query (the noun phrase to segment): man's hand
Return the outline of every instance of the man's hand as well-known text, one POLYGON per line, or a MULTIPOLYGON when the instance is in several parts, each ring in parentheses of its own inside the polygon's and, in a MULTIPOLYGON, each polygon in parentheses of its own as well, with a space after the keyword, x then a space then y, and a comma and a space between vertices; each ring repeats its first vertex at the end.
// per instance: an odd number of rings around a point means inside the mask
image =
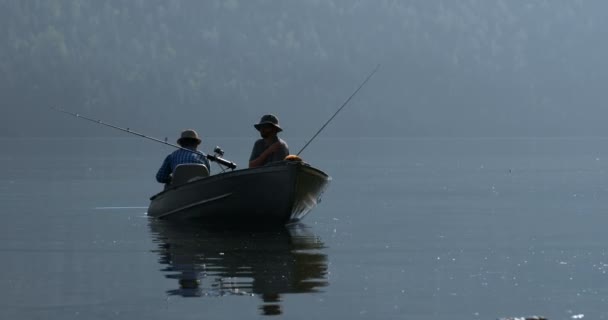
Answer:
POLYGON ((282 147, 282 144, 280 142, 276 142, 267 148, 265 152, 268 152, 268 156, 269 155, 276 152, 277 151, 282 147))
POLYGON ((249 162, 249 166, 250 168, 255 167, 257 167, 264 163, 268 157, 282 148, 282 145, 280 141, 278 141, 269 146, 265 151, 261 153, 259 157, 249 162))

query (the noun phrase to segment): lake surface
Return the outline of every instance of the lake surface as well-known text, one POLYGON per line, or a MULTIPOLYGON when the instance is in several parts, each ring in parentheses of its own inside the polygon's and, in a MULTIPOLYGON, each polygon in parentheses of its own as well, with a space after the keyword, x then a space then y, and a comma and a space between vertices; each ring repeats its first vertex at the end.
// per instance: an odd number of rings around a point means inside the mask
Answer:
MULTIPOLYGON (((0 226, 0 255, 1 319, 259 319, 275 316, 286 319, 495 319, 503 317, 542 315, 550 319, 608 319, 608 174, 608 139, 332 139, 319 137, 303 154, 305 160, 334 177, 320 204, 298 226, 276 230, 247 231, 206 229, 151 220, 145 215, 149 197, 161 189, 153 177, 170 148, 140 139, 2 139, 0 187, 3 222, 0 226)), ((225 157, 244 167, 254 139, 207 138, 202 150, 208 151, 218 144, 227 152, 225 157)), ((288 140, 294 153, 305 141, 288 140)), ((220 172, 215 164, 211 173, 220 172)))

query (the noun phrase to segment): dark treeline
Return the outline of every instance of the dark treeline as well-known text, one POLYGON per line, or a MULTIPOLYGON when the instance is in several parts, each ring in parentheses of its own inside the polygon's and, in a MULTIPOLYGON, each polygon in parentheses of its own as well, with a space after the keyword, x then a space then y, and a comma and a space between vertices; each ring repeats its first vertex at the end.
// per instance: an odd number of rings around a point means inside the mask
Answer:
POLYGON ((2 92, 2 136, 70 134, 71 122, 62 122, 45 107, 58 106, 143 130, 170 135, 183 126, 204 128, 206 135, 250 135, 250 126, 263 112, 276 112, 297 134, 308 135, 322 124, 376 64, 382 63, 382 70, 328 134, 341 135, 591 135, 604 134, 601 102, 606 75, 606 46, 600 40, 607 26, 601 14, 608 5, 578 1, 493 1, 297 0, 287 1, 215 0, 195 1, 159 0, 109 1, 79 0, 0 0, 0 88, 2 92))

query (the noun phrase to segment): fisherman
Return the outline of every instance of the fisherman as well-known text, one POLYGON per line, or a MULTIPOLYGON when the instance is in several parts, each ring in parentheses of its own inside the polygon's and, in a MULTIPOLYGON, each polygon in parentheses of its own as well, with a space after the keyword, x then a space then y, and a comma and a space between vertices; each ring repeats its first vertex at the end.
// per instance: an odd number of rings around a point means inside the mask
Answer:
POLYGON ((283 130, 279 125, 279 120, 275 115, 267 114, 262 117, 259 123, 253 125, 259 132, 262 139, 257 140, 254 145, 251 154, 249 162, 249 167, 252 168, 262 166, 272 162, 282 161, 289 155, 289 151, 287 143, 276 135, 283 130))
POLYGON ((205 165, 210 173, 210 164, 205 155, 196 150, 202 141, 199 137, 196 131, 189 129, 182 131, 180 138, 177 141, 178 145, 189 150, 178 149, 167 156, 161 166, 156 175, 156 179, 159 183, 170 184, 173 173, 177 165, 184 164, 188 164, 192 163, 205 165))

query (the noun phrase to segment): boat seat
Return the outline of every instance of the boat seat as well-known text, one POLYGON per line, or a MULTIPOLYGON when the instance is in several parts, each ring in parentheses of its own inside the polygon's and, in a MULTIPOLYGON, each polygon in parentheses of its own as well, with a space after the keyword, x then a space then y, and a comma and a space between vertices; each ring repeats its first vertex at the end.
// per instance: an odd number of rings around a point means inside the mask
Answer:
POLYGON ((201 164, 181 164, 177 165, 173 173, 173 176, 171 182, 172 186, 183 184, 204 178, 209 176, 209 171, 205 165, 201 164))

